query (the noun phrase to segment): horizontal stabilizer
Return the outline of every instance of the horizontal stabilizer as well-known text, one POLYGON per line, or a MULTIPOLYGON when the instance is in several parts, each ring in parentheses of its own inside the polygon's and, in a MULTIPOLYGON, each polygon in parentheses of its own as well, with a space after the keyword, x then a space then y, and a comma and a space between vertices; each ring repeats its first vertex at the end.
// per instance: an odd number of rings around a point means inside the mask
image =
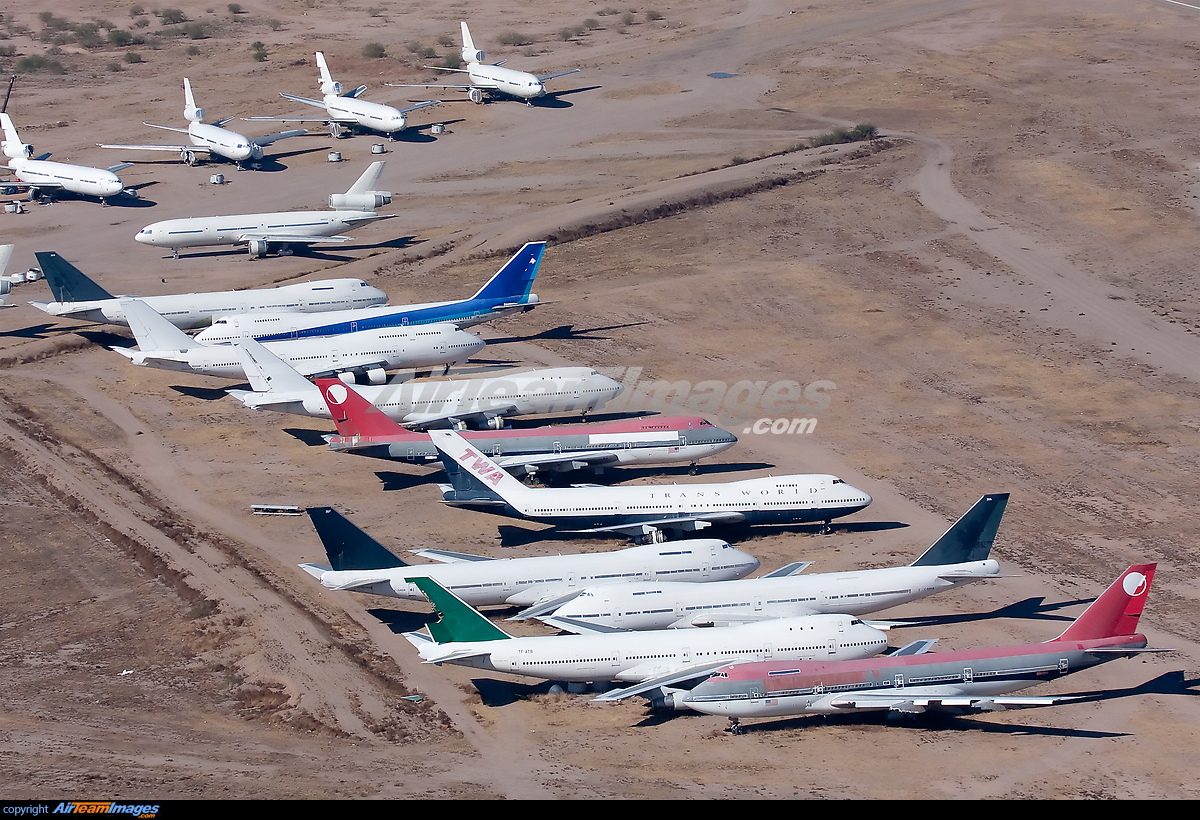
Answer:
POLYGON ((537 618, 544 623, 552 627, 575 634, 605 634, 630 632, 630 630, 569 618, 559 618, 551 615, 537 618))
POLYGON ((320 580, 326 572, 332 571, 332 567, 309 563, 303 563, 298 566, 312 576, 320 580))
MULTIPOLYGON (((527 620, 550 614, 568 602, 575 599, 584 590, 580 588, 574 588, 564 593, 550 597, 536 600, 534 604, 522 610, 516 615, 506 620, 517 621, 527 620)), ((523 597, 526 591, 522 591, 523 597)))
POLYGON ((427 549, 411 550, 414 554, 436 561, 443 563, 482 562, 497 560, 488 557, 447 551, 443 550, 425 548, 427 549))
POLYGON ((927 653, 939 639, 924 639, 911 642, 890 655, 889 657, 913 656, 927 653))
POLYGON ((786 565, 761 577, 765 578, 778 578, 799 575, 815 562, 807 561, 809 562, 794 562, 786 565))
POLYGON ((730 665, 727 660, 694 665, 643 681, 630 687, 610 691, 588 702, 592 705, 612 703, 636 696, 651 692, 659 687, 670 686, 702 677, 724 666, 730 665))

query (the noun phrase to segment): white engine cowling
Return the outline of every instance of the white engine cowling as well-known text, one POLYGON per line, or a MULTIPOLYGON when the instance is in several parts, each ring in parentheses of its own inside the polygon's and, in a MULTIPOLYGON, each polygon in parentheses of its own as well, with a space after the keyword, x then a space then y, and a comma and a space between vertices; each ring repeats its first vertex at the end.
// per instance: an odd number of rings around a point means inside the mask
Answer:
POLYGON ((485 427, 489 429, 498 430, 504 429, 504 421, 502 417, 494 416, 487 419, 485 427))
POLYGON ((198 123, 203 121, 205 114, 204 109, 191 106, 187 106, 184 110, 184 117, 190 122, 194 122, 198 123))
POLYGON ((337 374, 337 378, 344 383, 348 385, 353 386, 356 380, 353 372, 347 371, 342 371, 337 374))
POLYGON ((6 295, 11 292, 13 284, 8 278, 0 279, 0 296, 6 295))
POLYGON ((387 382, 387 374, 383 368, 372 368, 367 371, 368 382, 372 385, 381 385, 387 382))
POLYGON ((464 47, 461 52, 461 56, 464 62, 471 63, 481 63, 485 58, 485 53, 475 49, 469 49, 464 47))
POLYGON ((361 194, 330 194, 329 199, 329 206, 336 210, 373 210, 391 202, 391 193, 382 191, 368 191, 361 194))
POLYGON ((473 88, 468 91, 468 97, 471 102, 478 104, 483 103, 483 93, 481 89, 473 88))
POLYGON ((330 82, 322 83, 321 88, 321 92, 326 95, 330 95, 341 96, 343 89, 341 82, 334 81, 330 82))
POLYGON ((250 256, 256 258, 265 256, 268 250, 268 242, 260 239, 256 239, 248 241, 248 249, 250 256))
POLYGON ((2 147, 3 152, 7 157, 15 159, 18 158, 32 158, 34 155, 34 147, 30 144, 15 144, 8 141, 4 141, 2 147))

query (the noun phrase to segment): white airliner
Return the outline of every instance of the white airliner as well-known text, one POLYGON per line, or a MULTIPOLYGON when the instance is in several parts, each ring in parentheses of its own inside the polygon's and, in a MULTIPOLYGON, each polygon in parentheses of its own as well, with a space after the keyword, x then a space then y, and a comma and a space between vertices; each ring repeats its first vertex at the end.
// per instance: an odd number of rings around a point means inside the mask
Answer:
POLYGON ((301 568, 318 579, 327 589, 352 591, 408 600, 425 601, 424 593, 405 579, 416 576, 432 578, 472 606, 544 606, 574 595, 582 585, 617 585, 640 580, 667 579, 680 582, 701 583, 741 578, 758 568, 759 560, 718 539, 698 539, 663 545, 638 546, 616 551, 535 557, 497 559, 433 549, 417 550, 418 555, 444 563, 407 565, 331 507, 307 509, 325 549, 331 565, 301 564, 301 568))
MULTIPOLYGON (((406 426, 422 429, 449 425, 502 429, 504 416, 587 413, 598 408, 622 391, 622 385, 590 368, 557 368, 516 373, 488 378, 410 381, 399 384, 378 384, 358 386, 356 392, 388 415, 406 426)), ((253 391, 234 390, 226 391, 249 407, 329 419, 333 417, 319 389, 255 340, 247 339, 241 345, 244 366, 253 391)))
POLYGON ((387 304, 387 294, 359 279, 339 279, 314 281, 263 289, 137 297, 114 296, 55 252, 39 252, 35 255, 55 298, 53 302, 30 301, 31 305, 52 316, 93 322, 128 325, 120 303, 123 298, 138 298, 176 327, 190 329, 208 326, 215 319, 229 315, 260 311, 273 311, 281 313, 320 313, 387 304))
POLYGON ((885 633, 849 616, 832 614, 773 620, 740 626, 695 630, 616 631, 604 634, 511 637, 431 578, 409 576, 409 580, 424 592, 442 617, 428 626, 429 636, 417 631, 404 634, 425 663, 446 663, 549 680, 577 682, 620 681, 635 683, 653 681, 657 687, 696 678, 733 661, 824 659, 861 659, 879 654, 887 645, 885 633))
POLYGON ((1001 577, 997 561, 988 558, 1009 494, 985 495, 911 566, 808 575, 798 574, 808 563, 789 565, 799 570, 773 573, 769 576, 704 585, 703 590, 689 584, 661 583, 632 583, 617 588, 601 587, 581 590, 577 597, 549 607, 536 607, 519 614, 518 619, 535 617, 552 626, 575 633, 621 629, 645 630, 729 625, 821 613, 841 613, 857 615, 873 612, 949 590, 970 582, 1001 577))
POLYGON ((280 96, 286 99, 325 109, 328 116, 321 118, 289 117, 251 117, 246 119, 250 121, 322 122, 327 124, 332 137, 337 138, 348 125, 349 129, 359 128, 385 134, 392 138, 407 126, 407 113, 439 104, 439 100, 425 101, 402 109, 358 99, 366 89, 365 84, 344 94, 342 84, 333 80, 326 63, 324 53, 317 51, 316 58, 320 74, 320 91, 324 95, 321 101, 280 92, 280 96))
POLYGON ((470 85, 440 84, 387 84, 396 87, 450 88, 466 91, 470 101, 483 104, 486 94, 501 93, 519 98, 532 106, 532 100, 546 95, 544 83, 555 78, 578 72, 579 68, 540 76, 503 67, 503 62, 487 65, 481 63, 486 57, 484 53, 476 49, 466 23, 460 22, 463 45, 461 52, 462 60, 468 63, 467 69, 433 69, 441 71, 451 71, 465 73, 470 81, 470 85))
POLYGON ((669 484, 608 487, 587 485, 559 488, 531 488, 514 478, 452 430, 433 430, 429 435, 438 448, 452 484, 440 486, 446 504, 472 508, 503 516, 548 523, 577 532, 621 532, 633 537, 660 540, 663 530, 696 531, 714 524, 784 524, 829 521, 858 511, 871 504, 872 497, 832 475, 806 474, 751 479, 717 484, 669 484))
POLYGON ((178 152, 181 159, 189 165, 195 165, 198 161, 198 153, 218 156, 235 162, 240 171, 245 161, 256 162, 264 157, 264 148, 281 139, 307 134, 304 129, 291 130, 252 139, 223 127, 232 117, 219 120, 212 124, 204 124, 205 110, 196 107, 189 79, 184 78, 185 107, 183 114, 189 124, 186 129, 143 123, 149 127, 176 132, 188 135, 190 142, 186 144, 99 144, 99 147, 113 149, 178 152))
POLYGON ((331 211, 296 211, 226 216, 198 217, 160 221, 144 228, 134 237, 139 243, 172 249, 176 259, 181 248, 233 245, 247 245, 251 257, 263 257, 273 245, 285 250, 294 245, 349 242, 353 239, 339 232, 373 221, 390 218, 396 214, 379 214, 374 209, 392 201, 390 192, 372 190, 377 183, 385 165, 382 161, 372 164, 346 193, 329 195, 331 211))
POLYGON ((7 302, 7 297, 14 286, 41 278, 40 272, 35 269, 24 273, 4 274, 9 263, 16 246, 12 244, 0 245, 0 308, 8 308, 16 306, 7 302))
POLYGON ((124 193, 136 199, 137 193, 132 190, 126 190, 116 172, 131 166, 131 163, 122 163, 104 169, 47 161, 48 153, 35 159, 33 146, 21 142, 11 117, 6 113, 0 113, 0 125, 3 129, 4 139, 0 147, 9 161, 3 167, 13 172, 18 185, 28 188, 31 202, 43 191, 52 196, 53 192, 61 190, 81 195, 98 197, 102 204, 107 205, 107 199, 124 193))
MULTIPOLYGON (((479 337, 448 324, 408 328, 396 328, 382 331, 368 330, 336 337, 292 340, 268 343, 270 351, 301 375, 332 374, 446 366, 463 362, 486 345, 479 337)), ((140 300, 121 300, 121 307, 138 344, 139 350, 111 347, 138 365, 226 378, 245 379, 247 374, 239 350, 230 345, 206 345, 199 343, 162 317, 140 300)))

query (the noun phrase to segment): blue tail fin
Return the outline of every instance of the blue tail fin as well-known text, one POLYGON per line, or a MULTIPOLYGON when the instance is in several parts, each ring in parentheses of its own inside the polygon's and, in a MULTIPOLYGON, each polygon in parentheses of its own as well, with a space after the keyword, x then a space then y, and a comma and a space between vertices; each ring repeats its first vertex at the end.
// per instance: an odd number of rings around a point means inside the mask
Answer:
POLYGON ((336 571, 387 569, 409 566, 332 508, 324 507, 306 509, 325 548, 332 569, 336 571))
POLYGON ((528 243, 513 256, 472 298, 477 299, 492 299, 518 303, 526 301, 530 294, 546 245, 545 241, 528 243))
POLYGON ((911 566, 937 566, 987 560, 1009 497, 1009 493, 985 495, 921 556, 911 566))
POLYGON ((36 252, 35 256, 57 302, 76 302, 95 301, 116 298, 55 252, 36 252))

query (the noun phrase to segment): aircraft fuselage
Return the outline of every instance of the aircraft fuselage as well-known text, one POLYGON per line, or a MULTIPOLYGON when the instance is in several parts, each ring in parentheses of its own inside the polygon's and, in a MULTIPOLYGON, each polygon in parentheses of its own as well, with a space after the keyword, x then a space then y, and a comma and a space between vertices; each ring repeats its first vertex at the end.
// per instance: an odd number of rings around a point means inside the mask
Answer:
POLYGON ((77 194, 105 198, 119 195, 125 188, 117 174, 107 170, 43 160, 25 159, 10 159, 7 164, 13 168, 18 182, 29 187, 43 187, 48 190, 58 188, 77 194))

